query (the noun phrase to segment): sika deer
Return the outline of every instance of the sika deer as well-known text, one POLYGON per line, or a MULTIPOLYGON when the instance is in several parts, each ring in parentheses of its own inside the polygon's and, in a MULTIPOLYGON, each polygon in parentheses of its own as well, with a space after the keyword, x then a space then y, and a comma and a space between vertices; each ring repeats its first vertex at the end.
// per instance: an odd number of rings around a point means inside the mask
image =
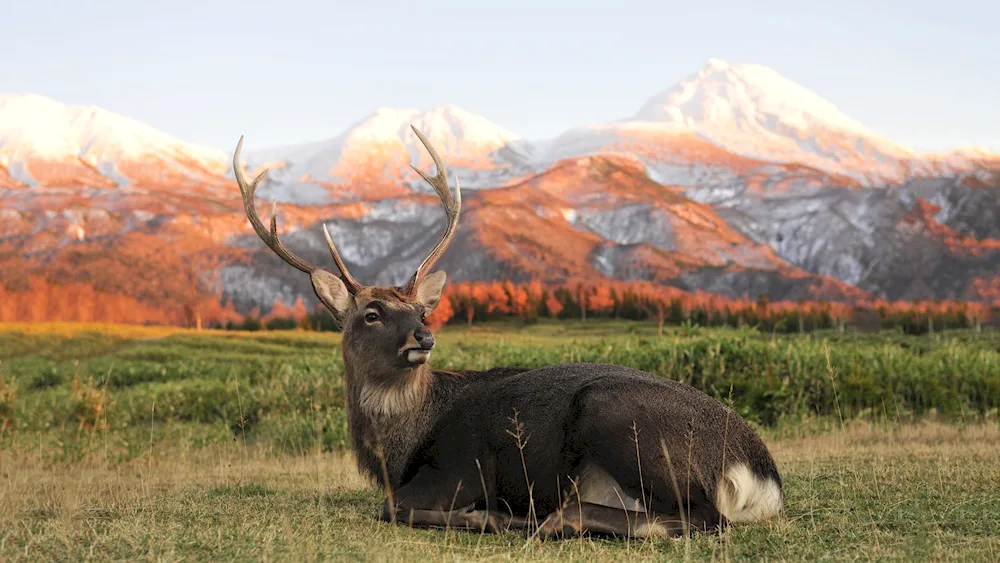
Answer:
POLYGON ((589 533, 639 537, 663 537, 716 528, 726 523, 765 520, 782 510, 782 480, 767 447, 747 423, 725 405, 688 385, 626 367, 597 364, 559 364, 538 369, 496 368, 482 372, 433 370, 429 363, 435 340, 425 321, 441 298, 447 275, 442 271, 431 272, 455 235, 461 206, 460 189, 452 196, 443 162, 427 139, 413 128, 438 169, 434 178, 413 167, 439 194, 449 222, 441 240, 403 287, 362 286, 348 271, 324 225, 324 233, 339 275, 296 257, 279 241, 274 213, 268 230, 256 213, 254 193, 266 170, 248 184, 239 165, 242 136, 232 160, 248 218, 263 242, 290 265, 310 275, 315 293, 342 326, 349 431, 360 469, 386 490, 381 519, 417 527, 452 527, 497 532, 516 527, 546 538, 589 533), (536 515, 546 516, 539 526, 536 515))

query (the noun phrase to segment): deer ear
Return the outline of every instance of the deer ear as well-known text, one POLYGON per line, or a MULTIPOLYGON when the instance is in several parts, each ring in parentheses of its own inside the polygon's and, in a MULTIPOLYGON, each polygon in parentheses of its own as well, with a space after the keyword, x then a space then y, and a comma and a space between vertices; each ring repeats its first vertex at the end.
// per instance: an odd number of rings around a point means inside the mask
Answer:
POLYGON ((441 298, 443 289, 447 279, 447 273, 441 269, 425 276, 416 289, 416 300, 426 307, 429 312, 433 311, 438 304, 441 298))
POLYGON ((321 269, 317 269, 311 273, 310 277, 316 294, 326 307, 331 311, 338 322, 342 323, 351 304, 351 296, 342 280, 331 272, 321 269))

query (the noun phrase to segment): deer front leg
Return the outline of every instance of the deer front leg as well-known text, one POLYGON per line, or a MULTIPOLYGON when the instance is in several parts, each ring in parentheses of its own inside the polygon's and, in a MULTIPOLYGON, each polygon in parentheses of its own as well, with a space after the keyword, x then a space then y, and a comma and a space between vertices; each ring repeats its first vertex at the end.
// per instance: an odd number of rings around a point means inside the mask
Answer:
POLYGON ((501 512, 486 510, 474 510, 475 503, 453 510, 435 510, 408 508, 397 505, 395 510, 390 510, 387 498, 383 507, 381 520, 407 525, 412 528, 431 528, 454 529, 496 534, 526 526, 526 520, 501 512))
POLYGON ((381 517, 383 521, 398 523, 414 528, 450 528, 493 533, 501 533, 513 529, 521 529, 527 526, 527 520, 496 510, 495 485, 495 473, 493 469, 493 460, 489 459, 477 474, 461 476, 426 467, 422 468, 412 480, 387 496, 384 502, 381 517), (474 510, 475 506, 485 500, 486 510, 474 510), (480 486, 472 487, 465 484, 470 481, 480 486))

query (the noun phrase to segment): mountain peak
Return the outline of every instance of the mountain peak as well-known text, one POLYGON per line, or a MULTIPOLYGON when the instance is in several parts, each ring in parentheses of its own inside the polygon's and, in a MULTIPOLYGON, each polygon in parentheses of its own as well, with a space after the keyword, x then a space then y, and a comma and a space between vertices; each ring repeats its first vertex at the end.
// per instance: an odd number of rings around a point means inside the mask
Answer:
POLYGON ((756 64, 736 63, 712 57, 702 68, 686 77, 674 86, 651 97, 627 123, 688 130, 726 150, 745 157, 774 162, 794 162, 857 178, 894 178, 898 171, 894 162, 914 157, 913 151, 879 135, 845 114, 829 101, 768 67, 756 64))
POLYGON ((728 67, 729 63, 723 59, 717 58, 709 58, 706 63, 705 68, 712 68, 723 69, 728 67))
POLYGON ((145 164, 158 161, 164 166, 184 170, 199 181, 203 181, 224 163, 225 153, 216 149, 185 143, 138 121, 93 105, 67 105, 47 97, 31 93, 0 95, 0 165, 8 168, 15 179, 30 186, 38 183, 104 185, 106 181, 96 179, 95 175, 101 175, 119 185, 140 181, 158 181, 164 175, 145 164))
POLYGON ((476 142, 501 143, 521 138, 517 135, 502 128, 480 115, 470 112, 452 104, 439 104, 427 110, 408 108, 379 107, 360 122, 356 123, 341 135, 342 138, 358 141, 383 141, 398 140, 406 144, 417 141, 410 127, 414 126, 434 142, 439 137, 470 140, 476 142))
POLYGON ((50 98, 33 94, 0 95, 0 164, 7 166, 29 155, 52 157, 77 152, 78 144, 74 142, 68 116, 68 107, 50 98))
POLYGON ((631 120, 664 122, 694 128, 706 128, 733 130, 751 133, 788 129, 807 131, 818 128, 831 129, 865 136, 873 134, 865 126, 845 115, 829 101, 767 67, 754 64, 736 64, 712 57, 699 71, 688 76, 674 86, 650 98, 631 120))

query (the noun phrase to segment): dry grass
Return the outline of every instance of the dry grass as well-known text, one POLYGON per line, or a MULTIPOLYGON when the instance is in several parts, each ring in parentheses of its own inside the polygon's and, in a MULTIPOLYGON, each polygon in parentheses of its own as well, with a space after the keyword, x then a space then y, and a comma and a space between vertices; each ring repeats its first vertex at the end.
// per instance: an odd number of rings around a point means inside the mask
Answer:
POLYGON ((117 324, 97 323, 51 322, 41 322, 39 323, 0 323, 0 332, 14 332, 27 334, 70 337, 78 334, 91 333, 105 334, 114 336, 139 338, 146 337, 164 337, 172 334, 197 332, 191 329, 169 326, 148 326, 117 324))
MULTIPOLYGON (((818 413, 786 411, 787 397, 772 393, 747 405, 786 413, 765 435, 785 480, 786 512, 773 522, 734 528, 724 536, 698 535, 688 541, 635 542, 588 539, 540 544, 515 535, 487 536, 451 531, 418 531, 376 522, 382 494, 360 478, 349 455, 338 453, 345 442, 338 335, 307 333, 229 333, 171 328, 49 323, 0 326, 0 524, 0 561, 85 560, 229 561, 396 560, 900 560, 1000 561, 1000 427, 995 416, 971 416, 963 406, 950 425, 900 415, 896 403, 846 422, 818 413)), ((950 341, 830 341, 834 359, 804 364, 800 348, 778 346, 743 348, 731 346, 715 372, 714 356, 676 368, 663 362, 709 338, 681 333, 652 341, 656 326, 603 323, 562 323, 515 328, 492 326, 442 332, 443 360, 464 367, 569 361, 632 361, 639 367, 676 376, 722 374, 750 390, 779 391, 777 375, 799 377, 803 389, 836 388, 837 414, 846 396, 871 400, 872 382, 860 377, 880 366, 887 378, 913 374, 916 360, 923 370, 912 386, 899 384, 892 397, 925 388, 956 390, 993 408, 996 395, 977 395, 975 389, 996 389, 995 340, 956 344, 950 341)))
POLYGON ((236 440, 195 449, 183 440, 155 444, 145 455, 121 464, 107 460, 102 453, 101 431, 93 432, 88 454, 81 462, 52 462, 45 445, 25 438, 6 443, 0 457, 3 482, 0 497, 0 560, 330 560, 510 560, 728 559, 943 560, 994 561, 1000 557, 1000 428, 990 426, 959 427, 934 424, 893 428, 857 424, 836 432, 769 440, 786 481, 786 513, 771 523, 732 529, 726 537, 696 536, 692 541, 632 542, 588 539, 542 544, 512 534, 498 537, 450 531, 417 531, 375 522, 381 495, 360 478, 350 457, 340 454, 283 455, 236 440))

